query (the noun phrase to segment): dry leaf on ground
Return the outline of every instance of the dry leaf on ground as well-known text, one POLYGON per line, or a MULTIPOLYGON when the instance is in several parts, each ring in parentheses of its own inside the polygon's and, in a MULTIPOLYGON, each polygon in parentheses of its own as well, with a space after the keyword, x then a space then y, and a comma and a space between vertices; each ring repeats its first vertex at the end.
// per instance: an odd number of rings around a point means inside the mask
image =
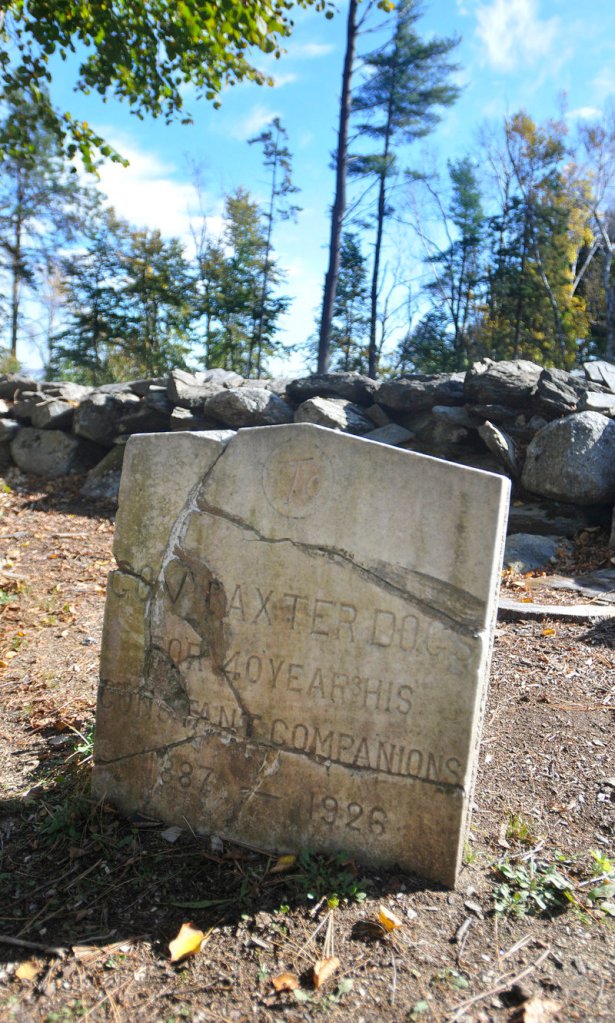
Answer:
POLYGON ((337 956, 329 956, 318 961, 314 964, 313 971, 313 979, 314 987, 318 989, 325 984, 328 979, 336 972, 340 965, 340 961, 337 956))
POLYGON ((175 939, 169 943, 169 950, 171 955, 170 962, 176 962, 190 955, 193 955, 199 952, 206 938, 205 933, 196 928, 190 923, 184 923, 175 939))
POLYGON ((378 921, 384 927, 386 931, 391 931, 403 926, 403 921, 390 910, 383 906, 379 906, 378 921))
POLYGON ((32 982, 37 980, 40 970, 33 962, 27 962, 21 963, 15 972, 15 976, 21 980, 32 982))
POLYGON ((293 854, 284 854, 279 857, 269 871, 270 874, 284 873, 293 868, 296 864, 297 856, 293 854))
POLYGON ((291 991, 297 989, 299 986, 299 980, 295 974, 288 972, 284 972, 275 977, 272 978, 271 982, 277 993, 278 992, 291 991))

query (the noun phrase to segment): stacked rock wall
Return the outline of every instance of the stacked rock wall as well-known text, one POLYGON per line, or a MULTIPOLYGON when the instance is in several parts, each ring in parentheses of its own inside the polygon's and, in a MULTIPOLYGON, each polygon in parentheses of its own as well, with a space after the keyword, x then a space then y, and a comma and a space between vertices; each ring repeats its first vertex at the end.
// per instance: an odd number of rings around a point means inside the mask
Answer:
POLYGON ((0 471, 15 463, 24 472, 51 477, 87 472, 85 496, 113 496, 117 491, 124 442, 132 433, 214 430, 308 422, 506 475, 512 479, 515 499, 511 505, 510 530, 571 536, 582 526, 601 525, 611 520, 615 495, 615 366, 605 362, 586 363, 582 370, 568 373, 521 360, 497 363, 487 360, 476 363, 465 373, 405 376, 375 381, 355 373, 314 375, 294 380, 246 380, 234 373, 218 369, 192 374, 177 370, 167 378, 145 379, 93 388, 62 382, 40 382, 17 376, 0 377, 0 471))

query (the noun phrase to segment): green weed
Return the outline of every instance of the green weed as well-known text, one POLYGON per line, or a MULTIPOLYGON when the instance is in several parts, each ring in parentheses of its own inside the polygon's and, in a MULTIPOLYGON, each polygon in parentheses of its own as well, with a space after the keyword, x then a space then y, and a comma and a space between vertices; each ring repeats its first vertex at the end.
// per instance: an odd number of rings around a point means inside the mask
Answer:
POLYGON ((304 851, 297 856, 297 866, 300 872, 291 876, 298 891, 311 901, 325 900, 329 908, 336 908, 342 903, 354 902, 361 903, 366 899, 366 880, 357 878, 347 854, 342 853, 328 857, 304 851))

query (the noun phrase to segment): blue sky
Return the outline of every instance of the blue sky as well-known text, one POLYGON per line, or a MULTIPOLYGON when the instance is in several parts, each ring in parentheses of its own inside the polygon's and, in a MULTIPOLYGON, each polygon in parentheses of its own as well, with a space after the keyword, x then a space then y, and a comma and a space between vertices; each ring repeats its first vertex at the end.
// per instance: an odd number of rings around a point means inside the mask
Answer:
MULTIPOLYGON (((73 94, 74 68, 61 66, 54 75, 52 96, 57 105, 90 122, 131 161, 128 169, 108 164, 101 171, 101 186, 118 212, 134 224, 189 239, 191 218, 197 211, 190 164, 201 166, 202 199, 213 230, 219 225, 223 195, 242 185, 257 199, 265 198, 268 183, 259 148, 246 142, 278 115, 288 132, 294 167, 294 181, 302 189, 296 200, 303 209, 296 224, 279 224, 273 239, 280 264, 288 273, 285 292, 295 297, 283 329, 289 343, 304 342, 313 331, 327 262, 328 212, 335 184, 329 156, 335 145, 347 7, 344 2, 331 22, 315 11, 297 12, 295 31, 280 61, 257 57, 255 62, 277 78, 274 89, 247 84, 225 91, 219 111, 187 92, 186 104, 195 120, 190 127, 136 119, 124 104, 73 94)), ((558 115, 562 94, 566 94, 567 120, 598 117, 615 95, 615 6, 611 0, 595 0, 584 6, 573 0, 425 0, 418 28, 422 35, 462 36, 456 55, 463 94, 427 141, 430 161, 460 157, 475 148, 478 128, 485 120, 498 121, 523 107, 537 121, 558 115)), ((419 144, 404 153, 407 166, 420 167, 427 157, 419 144)), ((394 245, 400 253, 407 245, 410 262, 413 256, 409 233, 397 228, 394 245)), ((305 361, 297 355, 275 370, 300 371, 305 361)), ((359 41, 359 53, 368 51, 379 37, 371 35, 359 41)), ((34 366, 36 359, 32 352, 25 360, 34 366)))

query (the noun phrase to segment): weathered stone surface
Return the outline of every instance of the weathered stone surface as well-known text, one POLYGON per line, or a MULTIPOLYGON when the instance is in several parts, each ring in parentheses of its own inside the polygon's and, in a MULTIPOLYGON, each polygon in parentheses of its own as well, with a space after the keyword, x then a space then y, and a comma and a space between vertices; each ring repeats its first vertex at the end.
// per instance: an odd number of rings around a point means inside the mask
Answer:
POLYGON ((139 811, 271 850, 343 850, 362 861, 399 866, 450 885, 456 882, 472 793, 507 508, 506 480, 390 448, 378 448, 366 441, 308 425, 239 431, 225 447, 204 434, 132 438, 127 447, 114 547, 120 570, 111 574, 104 629, 94 775, 94 794, 109 797, 126 812, 139 811))
POLYGON ((606 506, 592 506, 581 508, 552 501, 523 501, 516 500, 510 505, 508 525, 509 533, 529 533, 537 535, 554 535, 572 538, 582 529, 599 525, 605 526, 610 517, 605 517, 606 506))
POLYGON ((87 471, 100 460, 104 452, 100 447, 78 438, 57 430, 40 430, 30 427, 22 427, 11 443, 11 454, 14 462, 23 471, 30 474, 54 477, 87 471))
POLYGON ((205 420, 203 416, 197 415, 190 410, 180 407, 176 407, 171 414, 170 421, 170 431, 189 431, 194 432, 212 430, 218 429, 218 425, 212 420, 205 420))
POLYGON ((31 413, 31 422, 33 427, 40 429, 56 429, 69 430, 75 414, 75 406, 65 401, 51 397, 33 406, 31 413))
POLYGON ((12 407, 11 413, 14 418, 23 422, 30 423, 33 411, 36 405, 45 401, 45 396, 39 392, 22 392, 19 398, 15 402, 12 407))
POLYGON ((410 431, 398 424, 393 423, 389 423, 365 434, 365 439, 393 446, 398 446, 412 440, 413 435, 410 431))
POLYGON ((201 413, 204 402, 222 390, 237 387, 243 382, 243 378, 236 373, 220 369, 214 369, 195 374, 191 374, 181 370, 174 370, 169 377, 167 385, 168 395, 171 401, 176 405, 201 413))
POLYGON ((12 419, 1 418, 0 421, 0 443, 5 443, 13 439, 13 438, 21 428, 19 423, 12 419))
POLYGON ((564 416, 576 412, 582 390, 582 386, 569 374, 562 370, 552 368, 543 370, 539 378, 531 400, 532 407, 536 413, 549 418, 564 416))
POLYGON ((588 380, 597 383, 602 384, 612 392, 615 393, 615 365, 603 360, 596 360, 596 361, 584 363, 583 367, 588 380))
POLYGON ((11 407, 5 400, 0 398, 0 417, 6 416, 10 411, 11 407))
POLYGON ((615 549, 615 506, 613 512, 611 530, 609 541, 609 546, 615 549))
POLYGON ((525 360, 495 362, 489 358, 481 362, 474 363, 467 373, 465 379, 465 400, 470 403, 489 404, 498 404, 516 408, 520 408, 529 403, 533 391, 537 384, 543 367, 525 360))
POLYGON ((4 471, 11 467, 13 464, 10 448, 10 441, 2 441, 0 438, 0 471, 4 471))
POLYGON ((78 402, 82 400, 92 392, 93 388, 83 385, 68 381, 46 381, 40 383, 40 389, 47 398, 54 397, 66 402, 78 402))
POLYGON ((601 393, 586 391, 578 406, 580 411, 593 411, 601 413, 611 418, 615 418, 615 393, 601 393))
POLYGON ((117 418, 115 428, 121 434, 146 433, 156 433, 170 430, 170 419, 172 407, 165 394, 161 403, 147 397, 139 401, 137 405, 130 404, 126 413, 117 418))
POLYGON ((528 447, 522 475, 522 486, 529 492, 561 501, 585 505, 598 504, 615 498, 615 422, 595 412, 581 412, 550 423, 536 434, 528 447))
POLYGON ((80 491, 81 495, 87 498, 104 499, 111 501, 117 504, 125 449, 125 445, 115 445, 88 474, 88 478, 80 491))
POLYGON ((13 400, 19 391, 37 391, 39 388, 39 382, 31 378, 26 377, 19 374, 4 374, 0 376, 0 398, 9 400, 13 400))
POLYGON ((517 477, 519 469, 514 443, 510 437, 503 431, 499 429, 493 424, 489 422, 485 422, 478 429, 479 436, 483 439, 488 449, 498 458, 505 469, 513 478, 517 477))
POLYGON ((294 417, 296 423, 307 423, 355 434, 365 434, 373 431, 373 421, 365 415, 360 407, 343 399, 315 397, 307 400, 298 407, 294 417))
POLYGON ((341 372, 339 373, 313 374, 307 377, 294 380, 287 385, 286 391, 289 399, 298 404, 315 397, 323 397, 340 398, 361 405, 371 405, 374 399, 374 395, 377 387, 376 382, 370 378, 355 372, 341 372))
POLYGON ((559 536, 538 535, 519 533, 509 535, 506 541, 504 557, 504 566, 512 568, 516 572, 523 573, 541 569, 557 558, 558 552, 571 549, 570 542, 559 536))
POLYGON ((130 413, 136 411, 139 406, 140 399, 130 391, 103 392, 99 389, 86 398, 80 405, 76 413, 73 426, 74 433, 102 445, 111 446, 115 437, 123 431, 121 424, 122 420, 130 413))
POLYGON ((461 405, 464 401, 464 373, 406 376, 381 382, 374 396, 376 401, 387 409, 400 412, 418 413, 432 409, 436 405, 461 405))
POLYGON ((238 429, 243 427, 277 425, 292 422, 293 412, 290 406, 273 392, 263 388, 240 387, 232 389, 225 389, 220 391, 205 402, 203 408, 204 418, 212 418, 226 426, 238 429))

